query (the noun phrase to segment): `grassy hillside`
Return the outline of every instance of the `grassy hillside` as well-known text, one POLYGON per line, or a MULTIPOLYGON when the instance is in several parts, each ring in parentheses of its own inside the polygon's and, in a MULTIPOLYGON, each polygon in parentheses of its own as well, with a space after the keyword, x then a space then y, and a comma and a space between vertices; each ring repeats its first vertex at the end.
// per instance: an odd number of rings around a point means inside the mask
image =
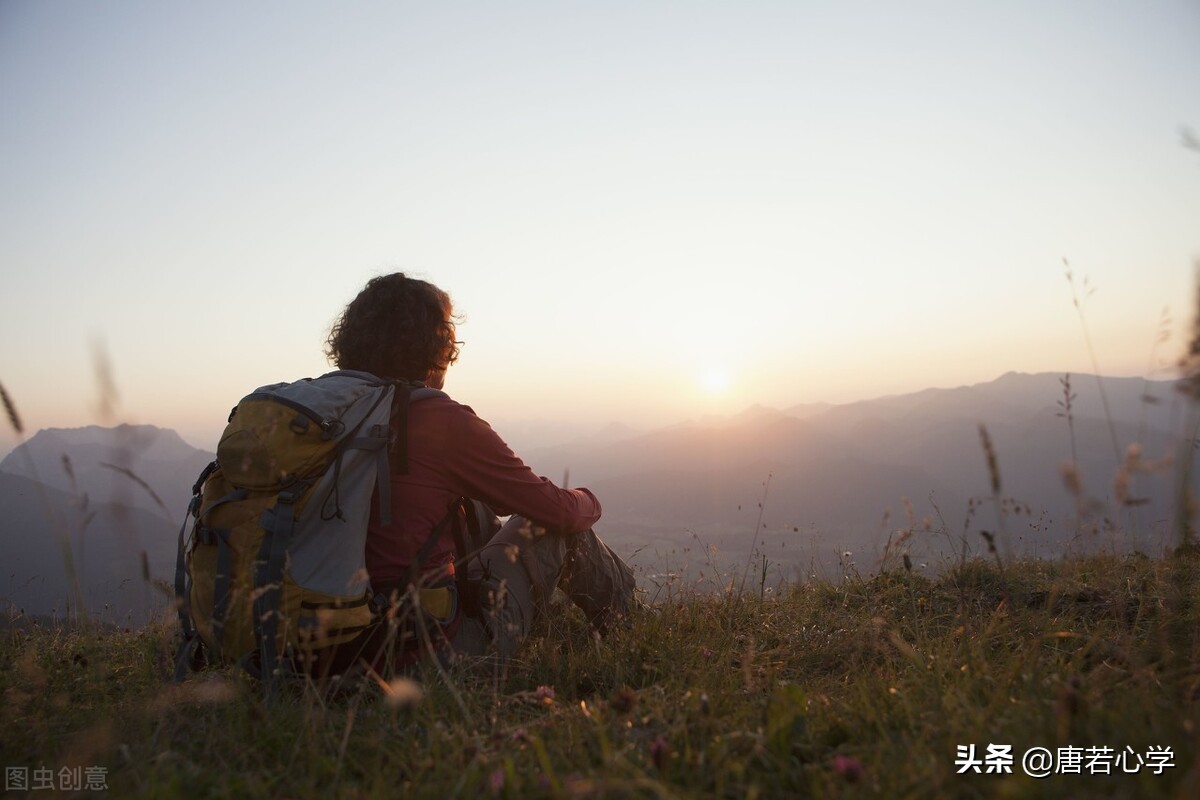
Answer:
POLYGON ((799 585, 780 595, 676 596, 670 603, 639 612, 630 628, 597 641, 569 607, 528 644, 521 661, 502 673, 461 671, 444 678, 431 671, 420 686, 365 684, 333 700, 299 689, 268 711, 256 686, 229 671, 210 671, 177 686, 166 681, 173 651, 169 624, 131 632, 73 630, 16 622, 0 638, 3 764, 28 769, 100 766, 111 796, 174 797, 278 796, 715 797, 844 796, 909 797, 1200 797, 1200 555, 1188 551, 1163 560, 1105 557, 1059 562, 967 562, 930 581, 897 568, 869 578, 799 585), (1024 775, 1022 756, 1033 746, 1079 756, 1081 773, 1036 779, 1024 775), (1012 774, 958 773, 957 748, 972 745, 981 761, 990 745, 1012 745, 1012 774), (1104 762, 1114 775, 1091 774, 1104 762))

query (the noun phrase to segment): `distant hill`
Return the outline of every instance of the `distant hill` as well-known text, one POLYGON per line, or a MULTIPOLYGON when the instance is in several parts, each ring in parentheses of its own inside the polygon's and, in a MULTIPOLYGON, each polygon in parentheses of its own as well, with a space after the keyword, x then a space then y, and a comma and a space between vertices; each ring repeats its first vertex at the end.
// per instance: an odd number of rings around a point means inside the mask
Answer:
POLYGON ((1129 445, 1138 442, 1147 461, 1172 458, 1182 437, 1183 402, 1171 382, 1105 377, 1103 398, 1094 375, 1071 375, 1075 446, 1086 495, 1082 504, 1064 488, 1062 466, 1071 459, 1070 434, 1064 414, 1062 375, 1009 373, 987 384, 931 390, 840 405, 796 407, 792 413, 755 406, 735 416, 682 425, 588 449, 542 449, 524 455, 541 474, 556 476, 569 466, 574 483, 594 489, 605 506, 600 531, 629 550, 644 546, 681 558, 682 548, 697 539, 739 560, 748 554, 765 493, 761 550, 773 559, 793 564, 844 549, 865 555, 860 565, 869 566, 891 533, 909 526, 903 499, 910 501, 918 526, 928 517, 938 535, 922 532, 910 542, 934 556, 960 546, 971 498, 978 502, 965 536, 973 552, 983 545, 979 529, 1007 529, 1007 551, 1048 555, 1103 546, 1157 550, 1168 539, 1176 506, 1176 490, 1168 475, 1134 474, 1130 493, 1144 504, 1118 508, 1113 484, 1129 445), (991 501, 990 477, 979 433, 980 422, 987 426, 997 457, 1007 512, 999 519, 991 501))
POLYGON ((166 599, 142 579, 141 553, 146 552, 152 578, 173 579, 177 528, 182 523, 194 480, 214 455, 187 445, 175 431, 147 425, 41 430, 0 460, 0 548, 6 554, 0 580, 0 614, 9 606, 34 614, 63 613, 69 592, 62 551, 56 531, 65 531, 69 538, 89 611, 117 624, 140 623, 166 605, 166 599))
POLYGON ((43 429, 16 448, 0 462, 0 472, 34 479, 71 495, 86 496, 93 500, 126 505, 175 519, 182 520, 194 481, 202 468, 214 458, 214 454, 189 446, 175 431, 150 425, 121 425, 110 428, 97 426, 69 429, 43 429), (146 490, 122 470, 128 470, 146 483, 167 507, 165 513, 146 490))

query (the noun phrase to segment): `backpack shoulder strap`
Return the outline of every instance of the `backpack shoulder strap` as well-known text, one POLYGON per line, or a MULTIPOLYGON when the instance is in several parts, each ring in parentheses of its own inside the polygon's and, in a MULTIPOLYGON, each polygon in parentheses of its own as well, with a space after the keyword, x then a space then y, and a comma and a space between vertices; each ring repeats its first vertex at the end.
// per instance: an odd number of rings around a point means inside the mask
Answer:
POLYGON ((448 395, 440 390, 397 382, 394 395, 391 415, 393 432, 390 444, 390 468, 394 474, 402 475, 408 473, 408 421, 409 407, 412 402, 434 397, 448 397, 448 395))
POLYGON ((495 518, 489 507, 479 501, 460 496, 450 503, 445 515, 426 540, 411 564, 407 584, 418 585, 422 570, 434 547, 449 527, 454 540, 457 557, 455 563, 455 585, 459 607, 468 617, 483 619, 479 582, 470 579, 467 563, 481 551, 489 534, 485 529, 486 519, 495 518), (460 514, 465 512, 466 521, 464 526, 460 514))
POLYGON ((460 511, 468 501, 465 497, 458 497, 449 504, 446 513, 435 527, 423 544, 411 563, 408 583, 416 583, 419 579, 424 566, 436 545, 449 526, 457 538, 458 516, 460 511))

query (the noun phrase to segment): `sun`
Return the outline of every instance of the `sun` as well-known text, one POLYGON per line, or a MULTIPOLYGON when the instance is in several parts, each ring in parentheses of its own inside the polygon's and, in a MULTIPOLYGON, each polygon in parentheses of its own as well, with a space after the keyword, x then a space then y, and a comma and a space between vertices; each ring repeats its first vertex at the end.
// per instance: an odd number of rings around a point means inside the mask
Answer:
POLYGON ((729 388, 730 382, 730 375, 728 370, 722 367, 710 367, 701 375, 701 385, 705 391, 711 394, 720 394, 725 392, 729 388))

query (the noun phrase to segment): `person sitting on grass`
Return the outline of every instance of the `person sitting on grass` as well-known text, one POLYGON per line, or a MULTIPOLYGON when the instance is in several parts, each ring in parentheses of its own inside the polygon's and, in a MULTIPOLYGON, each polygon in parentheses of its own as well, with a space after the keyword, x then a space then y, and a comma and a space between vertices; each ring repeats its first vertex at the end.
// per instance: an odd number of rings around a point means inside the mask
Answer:
MULTIPOLYGON (((632 571, 591 529, 601 517, 601 505, 590 490, 562 488, 535 474, 473 409, 439 393, 410 403, 406 431, 408 472, 390 476, 390 522, 383 525, 375 503, 366 542, 366 565, 375 595, 396 598, 404 595, 416 572, 419 584, 454 587, 457 570, 467 569, 467 584, 478 599, 459 597, 455 609, 431 628, 438 656, 488 656, 511 659, 538 619, 556 587, 562 589, 601 633, 629 613, 636 587, 632 571), (457 561, 453 535, 430 536, 459 497, 477 501, 460 508, 453 523, 463 530, 467 514, 482 511, 484 544, 463 563, 457 561), (501 527, 496 515, 510 517, 501 527)), ((448 369, 460 353, 450 295, 430 283, 395 273, 373 278, 346 308, 330 332, 326 352, 339 369, 361 371, 416 387, 443 389, 448 369)), ((374 654, 375 667, 387 669, 412 657, 412 649, 384 657, 380 629, 356 651, 374 654)))

